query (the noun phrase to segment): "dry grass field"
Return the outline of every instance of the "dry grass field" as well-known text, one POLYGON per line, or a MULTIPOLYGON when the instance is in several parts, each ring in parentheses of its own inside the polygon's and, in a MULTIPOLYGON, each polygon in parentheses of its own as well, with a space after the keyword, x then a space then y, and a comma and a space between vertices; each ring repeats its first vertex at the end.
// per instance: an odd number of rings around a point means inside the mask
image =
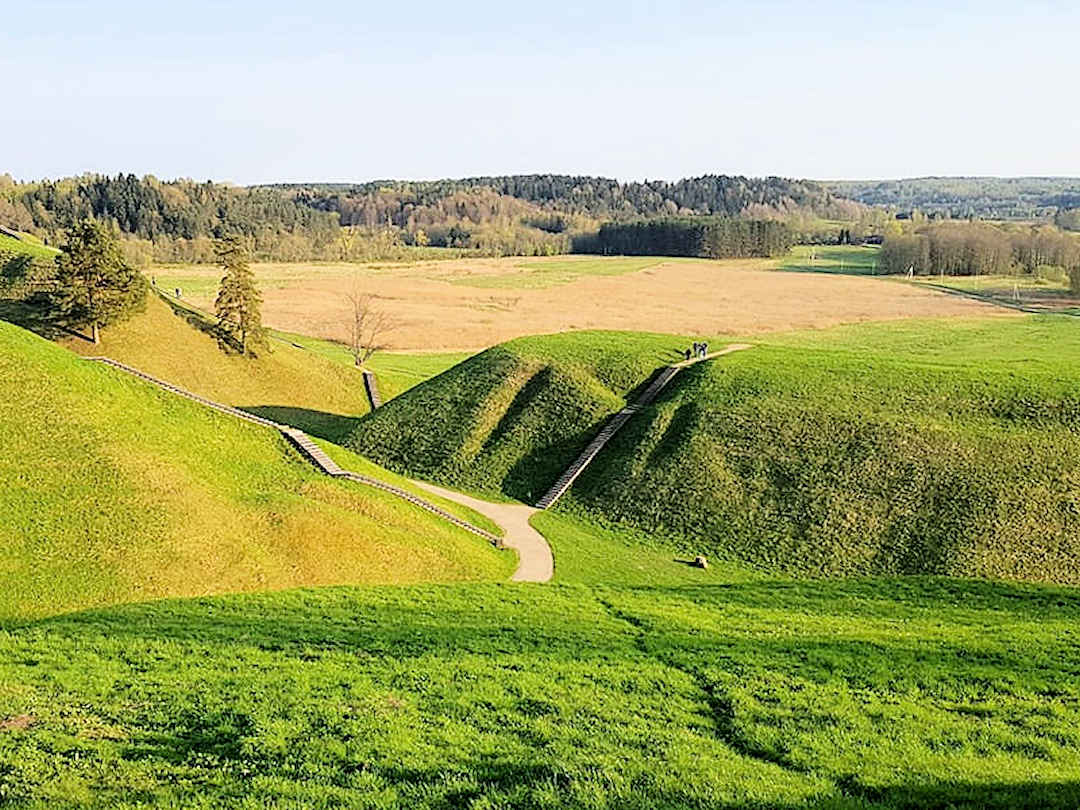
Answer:
MULTIPOLYGON (((627 257, 560 256, 549 258, 468 259, 410 264, 254 264, 264 296, 263 323, 283 330, 334 339, 346 337, 347 293, 356 287, 373 296, 399 323, 387 340, 394 350, 478 350, 518 336, 575 329, 611 329, 709 335, 726 334, 752 335, 772 331, 917 317, 1002 314, 996 307, 884 279, 823 272, 781 272, 776 260, 741 260, 721 261, 627 257)), ((185 299, 199 306, 211 306, 220 271, 208 266, 169 266, 155 270, 158 285, 166 289, 181 288, 185 299)))

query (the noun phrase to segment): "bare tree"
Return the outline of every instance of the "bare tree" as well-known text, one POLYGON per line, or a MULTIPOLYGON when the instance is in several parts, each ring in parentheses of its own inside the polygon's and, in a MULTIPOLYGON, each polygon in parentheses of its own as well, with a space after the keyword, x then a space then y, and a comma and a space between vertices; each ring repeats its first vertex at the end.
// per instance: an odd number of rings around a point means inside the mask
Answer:
POLYGON ((397 324, 390 315, 378 307, 373 296, 355 289, 345 295, 350 305, 348 328, 349 334, 349 347, 357 367, 362 367, 378 351, 386 348, 385 339, 387 334, 395 329, 397 324))

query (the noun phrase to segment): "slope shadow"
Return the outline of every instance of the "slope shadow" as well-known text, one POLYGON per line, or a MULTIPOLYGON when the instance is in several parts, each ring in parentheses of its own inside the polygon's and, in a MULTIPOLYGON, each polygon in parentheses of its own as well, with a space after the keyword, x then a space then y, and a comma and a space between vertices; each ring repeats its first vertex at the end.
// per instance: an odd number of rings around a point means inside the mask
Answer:
POLYGON ((252 405, 250 406, 238 406, 238 409, 256 416, 299 429, 311 435, 341 445, 352 433, 363 417, 337 414, 299 407, 267 405, 252 405))
POLYGON ((225 330, 210 316, 167 296, 159 290, 155 288, 154 292, 170 309, 174 315, 182 319, 190 326, 216 340, 220 348, 228 354, 240 354, 240 348, 235 338, 225 330))
POLYGON ((72 328, 61 320, 50 316, 46 307, 36 302, 34 297, 24 299, 0 299, 0 320, 6 321, 46 339, 51 340, 67 337, 78 338, 89 342, 87 336, 72 328))

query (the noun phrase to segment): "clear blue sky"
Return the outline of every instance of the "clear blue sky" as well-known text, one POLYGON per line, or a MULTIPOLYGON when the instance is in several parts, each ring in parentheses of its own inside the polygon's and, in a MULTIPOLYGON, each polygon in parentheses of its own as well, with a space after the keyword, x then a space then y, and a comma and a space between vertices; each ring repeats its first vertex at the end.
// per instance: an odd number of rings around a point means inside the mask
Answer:
POLYGON ((0 108, 0 169, 24 180, 96 171, 251 182, 445 177, 526 172, 587 173, 629 179, 681 177, 705 173, 775 174, 826 179, 952 174, 1080 174, 1080 3, 1070 0, 856 2, 852 0, 809 2, 580 2, 307 2, 147 2, 39 0, 5 4, 1 54, 6 100, 0 108))

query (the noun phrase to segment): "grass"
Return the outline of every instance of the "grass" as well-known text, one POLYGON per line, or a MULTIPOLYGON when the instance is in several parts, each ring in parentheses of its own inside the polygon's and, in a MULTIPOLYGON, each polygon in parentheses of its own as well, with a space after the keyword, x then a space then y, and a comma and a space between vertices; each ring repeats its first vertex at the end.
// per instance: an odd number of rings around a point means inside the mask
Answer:
POLYGON ((470 586, 306 590, 125 606, 9 626, 0 637, 0 800, 12 807, 143 807, 604 808, 987 808, 1074 808, 1080 800, 1080 656, 1074 643, 1080 608, 1075 590, 928 579, 835 582, 746 582, 676 587, 470 586))
POLYGON ((619 530, 606 529, 582 516, 550 510, 536 513, 530 520, 531 525, 544 535, 552 549, 556 562, 554 578, 555 582, 597 585, 614 583, 636 587, 676 586, 727 583, 761 578, 761 574, 729 561, 703 570, 692 565, 693 558, 648 535, 623 528, 619 530))
POLYGON ((103 331, 100 346, 78 339, 67 340, 65 345, 82 354, 108 356, 206 397, 306 431, 322 438, 341 440, 369 408, 361 376, 356 370, 274 340, 269 353, 254 359, 227 355, 220 349, 208 323, 199 314, 150 295, 146 313, 103 331))
MULTIPOLYGON (((366 363, 366 368, 376 374, 380 393, 384 402, 441 373, 472 356, 472 352, 418 352, 406 353, 379 351, 366 363)), ((351 369, 355 367, 354 359, 348 347, 339 342, 277 330, 269 330, 277 339, 289 343, 351 369)))
POLYGON ((347 443, 352 449, 391 469, 471 491, 501 494, 533 502, 609 415, 624 405, 625 397, 663 363, 673 361, 689 340, 665 335, 589 332, 519 339, 481 353, 395 399, 360 423, 347 443))
MULTIPOLYGON (((1080 485, 1070 460, 1080 454, 1080 380, 1075 373, 1080 337, 1069 322, 1050 317, 849 327, 774 337, 754 349, 685 371, 657 402, 632 421, 583 474, 558 507, 610 530, 650 536, 688 558, 698 553, 767 571, 817 576, 927 573, 1080 583, 1080 528, 1070 516, 1080 510, 1080 485)), ((586 332, 513 341, 476 357, 408 393, 359 424, 350 442, 355 449, 392 468, 460 487, 535 501, 603 424, 684 340, 665 336, 586 332)))
POLYGON ((0 233, 0 254, 9 253, 27 255, 35 259, 52 261, 59 251, 43 244, 35 237, 25 233, 21 239, 16 239, 6 234, 0 233))
POLYGON ((779 269, 787 271, 848 274, 853 275, 876 275, 880 248, 873 246, 839 245, 825 246, 815 246, 799 245, 793 247, 790 255, 780 262, 779 269))
POLYGON ((420 497, 481 529, 497 536, 504 536, 503 528, 487 517, 466 506, 445 499, 431 493, 413 483, 410 479, 392 472, 349 450, 327 441, 317 439, 313 440, 343 469, 363 475, 397 487, 420 497))
POLYGON ((84 607, 168 596, 279 589, 301 585, 501 579, 509 576, 515 562, 478 538, 387 494, 317 474, 275 432, 219 414, 101 365, 91 363, 12 325, 0 323, 0 442, 0 570, 7 585, 0 590, 0 617, 45 615, 84 607))

